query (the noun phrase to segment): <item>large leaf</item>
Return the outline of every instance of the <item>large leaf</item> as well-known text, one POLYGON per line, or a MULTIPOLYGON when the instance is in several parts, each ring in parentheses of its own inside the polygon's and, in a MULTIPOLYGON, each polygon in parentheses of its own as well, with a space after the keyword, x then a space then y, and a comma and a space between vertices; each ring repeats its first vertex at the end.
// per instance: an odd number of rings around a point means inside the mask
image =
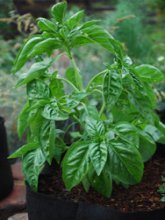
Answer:
POLYGON ((146 133, 143 131, 141 131, 140 134, 139 142, 139 146, 138 149, 141 155, 144 162, 148 161, 154 154, 156 151, 156 145, 153 140, 152 137, 151 137, 146 133))
POLYGON ((63 178, 65 185, 68 190, 71 190, 72 188, 80 183, 87 173, 89 168, 89 143, 81 141, 77 141, 79 142, 74 143, 67 152, 63 160, 62 166, 63 178))
POLYGON ((163 144, 164 142, 165 144, 165 132, 163 132, 156 127, 152 125, 147 125, 144 130, 144 131, 152 137, 155 142, 158 142, 163 144))
POLYGON ((62 3, 58 3, 53 6, 51 10, 53 16, 56 20, 57 22, 62 23, 63 20, 66 12, 67 6, 67 2, 60 2, 62 3))
POLYGON ((55 148, 55 138, 56 134, 55 123, 54 121, 50 121, 46 120, 47 121, 44 121, 41 127, 40 134, 40 140, 43 152, 45 156, 48 163, 51 164, 52 160, 54 156, 55 148))
POLYGON ((33 48, 36 44, 42 41, 42 37, 41 36, 38 36, 34 37, 28 40, 24 45, 20 51, 15 61, 15 64, 13 70, 15 72, 19 70, 26 62, 28 60, 29 54, 33 48))
POLYGON ((145 64, 141 64, 143 65, 137 66, 135 68, 135 72, 143 81, 151 83, 156 83, 161 81, 161 80, 165 79, 165 77, 164 77, 162 72, 157 68, 151 65, 145 64))
POLYGON ((133 146, 127 142, 123 142, 122 140, 121 142, 115 141, 117 142, 113 142, 109 143, 109 168, 111 171, 113 179, 127 185, 138 183, 141 181, 143 174, 144 165, 140 154, 135 146, 133 146))
POLYGON ((17 128, 18 136, 21 137, 25 131, 26 127, 27 129, 28 124, 29 108, 29 103, 27 102, 24 106, 20 113, 19 114, 17 122, 17 128))
POLYGON ((92 181, 91 184, 93 188, 104 196, 108 198, 111 196, 112 190, 112 176, 110 170, 108 168, 104 168, 101 174, 100 175, 100 176, 95 175, 95 176, 92 181))
POLYGON ((51 92, 54 97, 59 98, 65 95, 64 88, 64 86, 62 81, 63 80, 59 79, 56 78, 52 80, 49 87, 50 87, 51 92))
POLYGON ((27 85, 27 92, 29 100, 49 98, 50 92, 49 88, 46 83, 45 84, 43 80, 39 80, 38 78, 38 80, 34 80, 27 85))
POLYGON ((87 35, 92 41, 93 39, 93 42, 97 43, 103 47, 108 50, 112 53, 115 54, 116 52, 120 52, 120 43, 115 40, 112 36, 101 27, 96 25, 91 26, 86 28, 81 28, 81 29, 85 35, 87 35))
POLYGON ((90 150, 90 157, 95 170, 98 176, 99 176, 104 168, 105 164, 107 160, 107 147, 105 142, 100 142, 102 143, 97 142, 99 143, 94 143, 90 144, 89 148, 90 150))
POLYGON ((37 149, 27 153, 23 158, 23 170, 25 177, 26 180, 29 184, 31 188, 35 191, 37 191, 38 187, 38 179, 39 175, 41 172, 44 166, 45 162, 45 158, 40 148, 37 149))
POLYGON ((21 158, 29 152, 36 149, 37 148, 39 144, 34 142, 35 143, 29 143, 22 146, 12 154, 8 157, 9 159, 21 157, 21 158))
POLYGON ((113 107, 116 103, 118 99, 122 92, 122 86, 121 75, 117 70, 113 69, 114 70, 108 70, 106 76, 105 74, 104 83, 104 87, 103 89, 105 102, 108 109, 112 109, 113 107))
POLYGON ((51 54, 54 49, 58 49, 60 46, 58 45, 60 45, 57 39, 55 38, 47 38, 49 39, 45 39, 34 46, 29 54, 30 59, 31 58, 37 55, 41 55, 45 53, 50 54, 51 54))
POLYGON ((35 79, 36 79, 42 76, 51 64, 53 62, 49 60, 48 62, 43 61, 39 62, 33 64, 29 70, 25 73, 20 75, 20 78, 16 86, 18 87, 28 83, 35 79))

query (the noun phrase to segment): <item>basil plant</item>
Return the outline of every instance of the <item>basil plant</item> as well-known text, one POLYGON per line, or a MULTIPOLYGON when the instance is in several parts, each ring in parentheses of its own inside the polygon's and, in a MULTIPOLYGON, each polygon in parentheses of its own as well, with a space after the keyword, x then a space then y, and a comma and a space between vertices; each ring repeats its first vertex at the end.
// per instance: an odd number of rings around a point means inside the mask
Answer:
POLYGON ((37 192, 38 184, 38 178, 44 167, 47 162, 50 166, 54 160, 58 163, 62 170, 62 176, 66 189, 70 190, 81 183, 87 192, 91 186, 105 197, 110 197, 112 192, 112 183, 121 184, 126 187, 138 183, 142 180, 144 168, 144 163, 152 157, 156 150, 156 146, 155 142, 165 143, 165 127, 160 121, 154 110, 156 106, 156 99, 153 88, 153 84, 157 83, 164 79, 163 75, 160 70, 153 66, 145 64, 136 66, 126 54, 120 42, 115 39, 105 30, 100 26, 96 20, 84 21, 84 11, 80 11, 70 17, 66 14, 67 4, 65 1, 53 6, 51 10, 52 19, 39 18, 37 23, 40 31, 38 34, 31 37, 25 43, 17 56, 13 70, 19 77, 17 87, 26 86, 27 92, 27 101, 19 115, 18 120, 18 133, 20 137, 26 132, 27 136, 27 144, 24 145, 11 155, 10 158, 21 157, 23 162, 23 169, 26 180, 33 190, 37 192), (103 71, 99 72, 89 81, 85 88, 81 73, 74 58, 74 52, 76 48, 88 46, 89 44, 93 44, 103 50, 107 50, 114 58, 114 62, 110 64, 103 64, 103 71), (60 62, 59 55, 66 54, 70 64, 61 74, 61 69, 55 69, 55 63, 60 62), (29 68, 27 72, 22 73, 22 67, 28 62, 29 68), (71 141, 70 145, 65 140, 66 135, 71 141))

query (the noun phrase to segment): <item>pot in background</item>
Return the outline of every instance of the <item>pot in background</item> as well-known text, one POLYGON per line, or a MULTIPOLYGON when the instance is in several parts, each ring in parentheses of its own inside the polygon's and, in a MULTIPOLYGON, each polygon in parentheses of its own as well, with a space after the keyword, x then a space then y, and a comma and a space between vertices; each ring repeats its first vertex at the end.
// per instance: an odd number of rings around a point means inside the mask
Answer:
POLYGON ((0 119, 0 200, 1 200, 8 196, 11 191, 12 191, 13 187, 13 179, 12 175, 11 168, 9 161, 7 158, 8 157, 8 153, 7 138, 6 131, 4 123, 4 120, 1 116, 0 119))

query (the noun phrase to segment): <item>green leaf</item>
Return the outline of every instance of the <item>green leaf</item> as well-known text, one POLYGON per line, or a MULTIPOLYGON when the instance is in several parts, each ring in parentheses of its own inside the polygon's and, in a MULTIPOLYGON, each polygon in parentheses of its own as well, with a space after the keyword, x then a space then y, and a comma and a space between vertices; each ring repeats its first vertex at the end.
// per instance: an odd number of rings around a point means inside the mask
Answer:
POLYGON ((89 143, 81 141, 78 141, 72 145, 65 155, 62 164, 63 180, 67 189, 70 190, 75 186, 79 184, 85 176, 87 174, 89 167, 89 143))
POLYGON ((85 124, 85 131, 86 131, 88 136, 91 137, 101 138, 101 136, 105 134, 105 128, 103 123, 100 119, 99 121, 95 120, 90 117, 86 117, 85 124))
POLYGON ((71 30, 77 26, 80 22, 84 16, 84 10, 82 10, 73 15, 68 19, 66 23, 71 30))
POLYGON ((21 137, 25 131, 26 127, 27 129, 28 124, 29 108, 29 103, 27 102, 24 106, 20 113, 19 112, 17 123, 17 130, 19 138, 21 138, 21 137))
POLYGON ((105 74, 104 83, 104 87, 103 89, 105 102, 108 109, 112 109, 114 105, 115 105, 119 98, 122 92, 122 84, 121 75, 117 70, 113 69, 114 70, 108 70, 106 76, 105 74))
POLYGON ((76 71, 73 67, 69 67, 66 71, 65 76, 66 74, 66 77, 72 84, 78 88, 78 87, 75 75, 76 74, 75 71, 76 71))
POLYGON ((27 57, 31 58, 36 56, 37 55, 41 55, 45 53, 50 54, 51 54, 53 50, 61 48, 60 47, 59 41, 55 38, 47 38, 49 39, 45 39, 40 42, 34 46, 29 54, 29 56, 27 57))
POLYGON ((67 3, 66 1, 64 2, 58 3, 53 6, 51 10, 52 15, 56 20, 57 22, 62 23, 65 16, 66 11, 67 7, 67 3))
POLYGON ((152 137, 155 142, 159 142, 163 144, 164 142, 165 144, 165 133, 162 133, 161 130, 160 130, 156 127, 152 125, 147 125, 144 130, 144 131, 152 137))
POLYGON ((50 92, 49 88, 46 83, 45 84, 43 80, 41 80, 37 79, 39 80, 34 80, 27 85, 27 93, 29 100, 49 98, 50 92))
POLYGON ((29 143, 27 144, 26 144, 22 146, 12 154, 8 157, 9 159, 21 157, 25 155, 29 152, 36 149, 36 147, 37 149, 39 144, 37 143, 29 143))
POLYGON ((164 78, 165 80, 165 77, 164 77, 162 72, 157 68, 151 65, 145 64, 141 64, 143 65, 137 66, 135 68, 135 72, 144 82, 153 83, 157 83, 163 80, 164 78))
POLYGON ((42 149, 45 157, 48 163, 51 164, 52 160, 54 156, 55 148, 55 139, 56 135, 55 122, 53 121, 48 121, 46 120, 45 122, 44 120, 40 130, 40 140, 42 149))
POLYGON ((58 164, 59 163, 60 163, 63 153, 67 150, 67 147, 63 140, 59 138, 56 138, 55 143, 54 157, 58 164))
POLYGON ((23 170, 25 177, 26 180, 29 184, 32 189, 32 190, 37 191, 38 187, 38 179, 39 175, 41 172, 44 166, 45 162, 45 158, 40 148, 37 149, 27 153, 23 158, 23 170))
POLYGON ((110 170, 106 168, 104 168, 101 174, 100 175, 100 176, 95 175, 95 177, 94 177, 92 182, 92 186, 96 191, 100 193, 104 196, 108 198, 111 196, 112 190, 112 178, 110 170))
POLYGON ((37 22, 38 20, 37 25, 40 29, 40 30, 50 32, 56 32, 57 27, 56 26, 53 22, 47 19, 43 18, 39 18, 38 17, 37 22))
POLYGON ((49 87, 50 87, 51 92, 54 97, 59 98, 65 95, 64 88, 64 86, 62 81, 63 80, 59 79, 56 78, 52 80, 49 87))
POLYGON ((148 161, 154 154, 156 151, 156 145, 153 140, 152 137, 151 137, 146 133, 144 131, 140 131, 139 145, 138 149, 141 155, 144 162, 148 161))
POLYGON ((16 86, 17 87, 21 86, 30 82, 33 80, 38 78, 42 76, 43 74, 44 76, 45 71, 48 69, 52 62, 52 60, 50 60, 47 62, 44 61, 40 62, 34 63, 29 70, 25 73, 20 75, 20 78, 16 86))
POLYGON ((90 157, 95 170, 98 176, 99 176, 104 168, 105 164, 107 160, 107 147, 105 142, 100 142, 102 143, 94 143, 90 144, 89 149, 90 153, 90 157))
POLYGON ((42 116, 47 119, 52 120, 60 121, 62 120, 66 120, 68 118, 68 114, 60 109, 60 108, 56 101, 55 101, 51 103, 46 105, 42 113, 42 116))
POLYGON ((14 67, 13 70, 15 72, 22 68, 23 66, 29 58, 29 54, 36 44, 37 44, 42 41, 42 37, 38 36, 37 36, 35 37, 34 37, 28 40, 21 49, 15 61, 14 67))
POLYGON ((110 34, 101 27, 96 25, 91 26, 86 28, 81 28, 81 29, 85 35, 86 36, 90 39, 93 40, 93 43, 97 43, 101 46, 109 51, 113 54, 115 54, 115 53, 121 56, 122 51, 120 43, 115 40, 110 34))
POLYGON ((130 185, 138 183, 141 181, 143 174, 144 165, 141 156, 136 147, 127 142, 123 142, 114 141, 116 142, 111 142, 110 141, 108 151, 109 149, 109 168, 111 171, 113 179, 127 185, 130 185))

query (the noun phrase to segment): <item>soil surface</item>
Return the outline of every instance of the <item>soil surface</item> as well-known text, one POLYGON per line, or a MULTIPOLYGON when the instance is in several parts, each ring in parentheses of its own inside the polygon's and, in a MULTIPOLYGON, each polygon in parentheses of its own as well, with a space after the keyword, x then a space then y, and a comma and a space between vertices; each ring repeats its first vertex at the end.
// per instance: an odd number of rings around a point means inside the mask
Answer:
POLYGON ((159 186, 162 184, 161 180, 161 176, 165 176, 165 154, 157 153, 149 162, 145 163, 145 169, 143 179, 141 183, 137 185, 132 186, 127 189, 123 188, 122 186, 113 184, 113 192, 111 198, 107 199, 102 196, 91 188, 88 193, 85 192, 82 186, 75 187, 70 193, 65 188, 61 178, 61 171, 59 170, 56 174, 56 176, 45 175, 40 178, 39 188, 39 192, 45 193, 55 197, 56 198, 71 200, 75 202, 84 201, 92 203, 96 203, 101 205, 114 208, 123 212, 148 211, 157 209, 165 207, 165 203, 160 201, 161 195, 158 191, 159 186), (49 183, 49 185, 46 184, 49 183))

